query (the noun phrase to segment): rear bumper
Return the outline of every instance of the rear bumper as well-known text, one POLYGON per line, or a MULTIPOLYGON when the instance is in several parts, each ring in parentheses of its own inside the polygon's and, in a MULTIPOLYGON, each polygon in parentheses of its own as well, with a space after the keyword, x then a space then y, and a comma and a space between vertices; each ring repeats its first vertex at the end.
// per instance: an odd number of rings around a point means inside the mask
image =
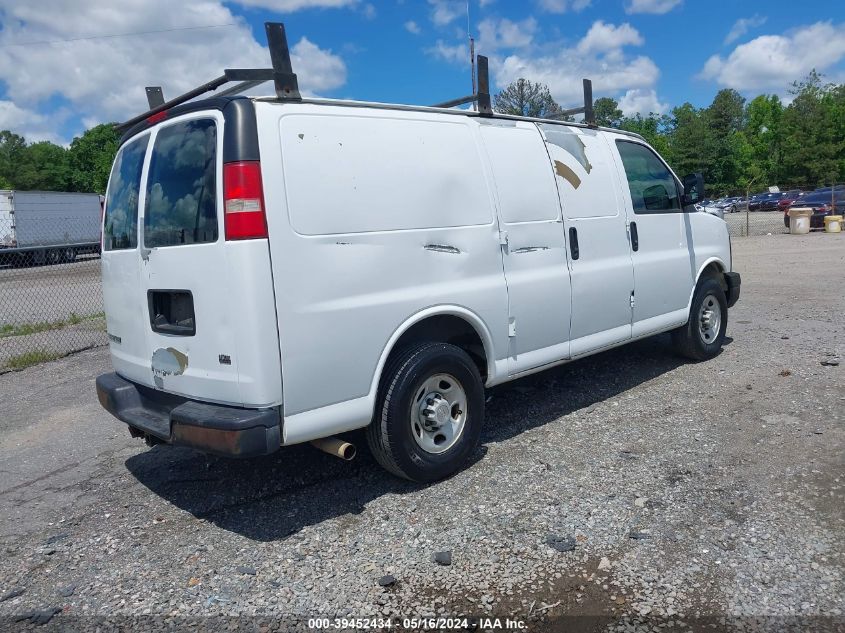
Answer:
POLYGON ((737 302, 740 296, 741 278, 739 273, 733 272, 725 272, 724 276, 727 286, 727 304, 729 308, 734 306, 737 302))
POLYGON ((113 415, 128 425, 132 434, 150 436, 169 444, 191 447, 202 451, 232 457, 250 457, 272 453, 281 446, 281 417, 278 409, 249 409, 209 404, 166 393, 127 381, 115 373, 99 375, 95 382, 100 404, 113 415))

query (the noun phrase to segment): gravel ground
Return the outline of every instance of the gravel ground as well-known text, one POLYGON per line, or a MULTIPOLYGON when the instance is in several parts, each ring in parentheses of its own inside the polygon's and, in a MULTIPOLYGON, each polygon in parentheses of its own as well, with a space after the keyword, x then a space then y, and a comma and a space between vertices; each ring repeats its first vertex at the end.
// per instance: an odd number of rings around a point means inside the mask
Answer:
POLYGON ((349 464, 305 447, 292 447, 262 460, 232 461, 168 447, 146 448, 99 408, 94 395, 94 376, 109 367, 105 349, 92 350, 40 367, 0 376, 0 474, 0 619, 8 627, 35 627, 31 620, 12 620, 39 610, 54 617, 46 627, 186 627, 308 630, 309 617, 391 617, 401 631, 403 617, 472 615, 516 619, 529 631, 843 630, 845 626, 845 539, 843 429, 845 398, 843 361, 845 237, 817 233, 806 236, 777 235, 734 240, 735 269, 743 274, 742 298, 730 314, 729 343, 715 360, 693 365, 673 356, 663 335, 489 390, 486 430, 472 465, 448 481, 420 488, 382 472, 364 450, 349 464), (241 620, 197 616, 255 616, 241 620))

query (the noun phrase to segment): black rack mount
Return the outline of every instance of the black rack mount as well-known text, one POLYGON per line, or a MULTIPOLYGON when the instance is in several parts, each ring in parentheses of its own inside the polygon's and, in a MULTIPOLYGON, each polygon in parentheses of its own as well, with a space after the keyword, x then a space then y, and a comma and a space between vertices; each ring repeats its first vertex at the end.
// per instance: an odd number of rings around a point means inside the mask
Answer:
MULTIPOLYGON (((268 21, 265 25, 272 68, 248 69, 225 69, 224 74, 168 101, 164 99, 162 88, 158 86, 146 87, 149 110, 114 127, 122 133, 147 119, 206 93, 214 91, 232 81, 236 84, 218 93, 218 96, 233 95, 268 81, 273 81, 277 99, 284 101, 301 101, 297 78, 292 68, 284 24, 268 21)), ((435 104, 431 107, 448 108, 475 102, 480 116, 493 116, 489 84, 488 57, 478 54, 477 60, 478 88, 474 94, 435 104)), ((584 106, 559 112, 557 116, 561 117, 584 113, 584 123, 595 128, 592 97, 592 87, 589 79, 584 79, 584 106)))

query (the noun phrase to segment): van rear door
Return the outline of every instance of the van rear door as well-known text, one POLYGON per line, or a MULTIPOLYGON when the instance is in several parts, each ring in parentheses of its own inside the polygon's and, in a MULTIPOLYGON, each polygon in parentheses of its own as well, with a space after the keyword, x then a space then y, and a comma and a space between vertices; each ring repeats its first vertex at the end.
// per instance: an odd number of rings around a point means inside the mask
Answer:
MULTIPOLYGON (((137 248, 130 248, 138 271, 133 285, 129 261, 113 268, 114 253, 104 253, 104 286, 111 286, 106 307, 110 327, 123 332, 118 343, 112 337, 116 371, 128 379, 172 393, 199 400, 239 406, 269 406, 281 403, 281 380, 278 337, 267 237, 229 241, 225 239, 223 184, 223 145, 224 117, 219 111, 202 111, 159 124, 150 135, 139 185, 138 206, 137 248)), ((106 205, 106 227, 114 210, 106 205)))

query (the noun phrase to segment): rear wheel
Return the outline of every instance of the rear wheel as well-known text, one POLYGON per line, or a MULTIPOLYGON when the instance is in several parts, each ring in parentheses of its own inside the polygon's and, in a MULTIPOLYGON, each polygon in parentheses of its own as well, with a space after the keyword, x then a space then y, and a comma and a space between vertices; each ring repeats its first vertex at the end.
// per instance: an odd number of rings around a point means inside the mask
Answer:
POLYGON ((474 362, 462 349, 446 343, 423 343, 399 352, 386 367, 373 420, 367 430, 368 444, 377 461, 395 475, 418 482, 430 482, 445 478, 461 468, 478 443, 484 419, 484 396, 482 380, 474 362))
POLYGON ((690 309, 690 318, 686 324, 672 332, 673 342, 677 351, 682 355, 694 360, 705 360, 715 357, 719 352, 723 344, 727 327, 728 313, 725 293, 715 277, 709 276, 700 281, 694 294, 690 309))
POLYGON ((62 261, 70 263, 76 259, 76 250, 73 248, 65 248, 61 253, 61 257, 62 261))

